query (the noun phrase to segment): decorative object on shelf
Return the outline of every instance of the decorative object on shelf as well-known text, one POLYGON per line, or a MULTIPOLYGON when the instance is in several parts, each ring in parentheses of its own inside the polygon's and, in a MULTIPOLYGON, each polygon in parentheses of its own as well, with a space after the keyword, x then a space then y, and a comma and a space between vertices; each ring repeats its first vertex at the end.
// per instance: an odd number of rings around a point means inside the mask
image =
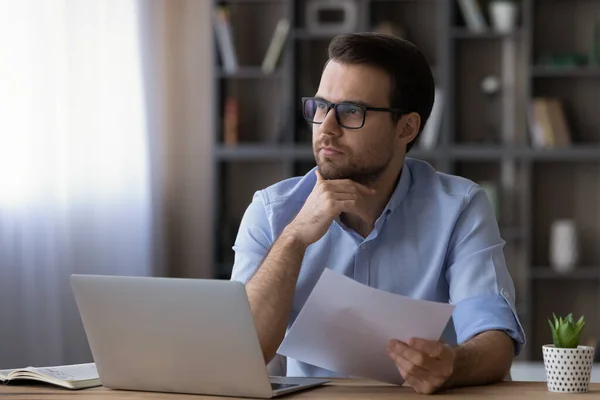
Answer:
POLYGON ((499 128, 499 122, 495 116, 499 108, 497 102, 501 89, 501 81, 497 76, 491 75, 485 77, 481 82, 481 89, 485 96, 487 101, 486 108, 486 123, 485 142, 493 143, 497 143, 500 141, 499 128))
POLYGON ((358 26, 358 8, 356 0, 308 0, 306 6, 306 28, 309 33, 314 34, 331 35, 343 33, 350 33, 356 31, 358 26))
POLYGON ((262 71, 266 74, 273 73, 281 54, 290 29, 290 23, 288 19, 282 17, 276 25, 275 31, 262 64, 262 71))
POLYGON ((489 13, 492 26, 496 32, 503 33, 508 33, 512 32, 516 29, 519 13, 519 5, 520 1, 514 0, 491 0, 489 4, 489 13))
POLYGON ((566 148, 570 147, 572 142, 571 133, 562 101, 558 98, 542 97, 535 97, 528 111, 528 117, 530 128, 531 142, 534 148, 566 148))
POLYGON ((547 381, 547 389, 552 392, 587 392, 593 365, 595 348, 591 346, 580 345, 581 333, 585 325, 585 319, 583 315, 576 323, 571 312, 564 319, 553 314, 554 321, 547 319, 551 329, 553 344, 543 345, 543 357, 547 381))
POLYGON ((481 33, 486 31, 487 27, 486 22, 479 3, 478 0, 457 0, 462 14, 468 29, 473 32, 477 33, 481 33))
POLYGON ((579 260, 578 237, 575 221, 571 219, 558 219, 553 222, 551 226, 550 239, 550 263, 552 267, 556 272, 564 274, 572 272, 579 260))
POLYGON ((238 62, 232 36, 229 11, 227 7, 221 6, 215 8, 213 15, 213 24, 214 26, 216 39, 223 68, 227 73, 234 73, 238 68, 238 62))
POLYGON ((497 220, 499 219, 500 215, 500 202, 498 190, 498 185, 491 181, 482 181, 478 183, 478 184, 486 194, 489 200, 497 220))
POLYGON ((587 65, 589 61, 589 57, 587 55, 578 53, 558 53, 556 54, 543 54, 538 58, 537 63, 540 66, 558 68, 570 68, 581 67, 587 65))
POLYGON ((235 97, 229 96, 225 99, 223 121, 223 142, 225 145, 232 146, 237 145, 239 141, 238 133, 239 125, 239 101, 235 97))

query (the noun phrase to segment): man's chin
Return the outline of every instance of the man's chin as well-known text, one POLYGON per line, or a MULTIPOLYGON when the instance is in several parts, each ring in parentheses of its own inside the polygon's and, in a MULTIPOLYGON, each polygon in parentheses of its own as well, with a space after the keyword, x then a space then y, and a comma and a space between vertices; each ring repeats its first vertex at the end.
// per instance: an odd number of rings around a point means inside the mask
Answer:
POLYGON ((319 163, 318 168, 319 172, 323 178, 323 179, 327 180, 331 180, 348 179, 352 175, 351 171, 346 170, 338 167, 329 162, 319 163))

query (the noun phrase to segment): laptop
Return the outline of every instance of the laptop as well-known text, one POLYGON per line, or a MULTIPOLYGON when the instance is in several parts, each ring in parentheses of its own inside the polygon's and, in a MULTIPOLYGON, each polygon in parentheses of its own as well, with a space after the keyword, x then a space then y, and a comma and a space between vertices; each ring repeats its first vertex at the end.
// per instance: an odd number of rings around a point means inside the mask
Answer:
POLYGON ((311 378, 269 377, 252 317, 244 285, 240 282, 223 280, 85 275, 71 275, 71 284, 87 338, 102 385, 113 389, 241 397, 270 398, 322 385, 329 380, 311 378))

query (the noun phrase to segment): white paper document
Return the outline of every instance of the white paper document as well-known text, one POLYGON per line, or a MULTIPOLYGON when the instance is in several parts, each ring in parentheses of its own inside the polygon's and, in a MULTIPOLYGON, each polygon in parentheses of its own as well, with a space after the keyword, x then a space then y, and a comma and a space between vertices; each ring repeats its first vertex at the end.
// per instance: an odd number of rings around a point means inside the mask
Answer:
POLYGON ((449 304, 418 300, 369 287, 326 268, 279 348, 278 353, 293 359, 350 376, 366 378, 400 385, 404 382, 394 363, 387 353, 387 346, 390 339, 396 339, 406 342, 413 337, 431 340, 439 340, 452 314, 454 306, 449 304))

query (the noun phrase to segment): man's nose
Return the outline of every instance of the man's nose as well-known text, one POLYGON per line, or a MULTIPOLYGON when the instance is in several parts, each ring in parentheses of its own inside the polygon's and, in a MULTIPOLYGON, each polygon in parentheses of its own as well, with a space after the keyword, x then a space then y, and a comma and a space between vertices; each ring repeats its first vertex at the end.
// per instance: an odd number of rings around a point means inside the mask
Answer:
POLYGON ((335 109, 331 108, 326 115, 324 120, 320 125, 320 133, 323 134, 338 136, 343 132, 337 121, 335 115, 335 109))

